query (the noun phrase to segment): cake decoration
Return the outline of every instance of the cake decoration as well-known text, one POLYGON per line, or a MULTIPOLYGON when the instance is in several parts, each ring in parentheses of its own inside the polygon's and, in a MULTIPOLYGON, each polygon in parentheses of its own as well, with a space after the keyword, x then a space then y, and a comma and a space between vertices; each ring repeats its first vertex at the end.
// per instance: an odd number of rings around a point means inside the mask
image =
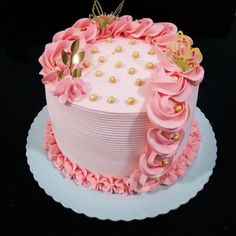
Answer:
POLYGON ((73 179, 77 184, 81 184, 90 188, 114 193, 131 194, 152 191, 162 184, 172 184, 186 171, 186 166, 190 164, 197 154, 200 141, 199 127, 194 122, 194 112, 196 105, 199 85, 204 76, 204 70, 201 65, 202 55, 199 49, 192 46, 193 42, 190 37, 185 35, 172 23, 161 22, 155 23, 149 18, 133 20, 131 16, 119 16, 124 3, 123 0, 114 12, 106 14, 97 0, 95 0, 90 17, 78 20, 72 27, 55 34, 51 43, 47 44, 44 52, 39 60, 43 68, 40 73, 43 77, 42 81, 45 86, 47 101, 51 122, 46 128, 45 147, 56 168, 61 169, 64 175, 73 179))

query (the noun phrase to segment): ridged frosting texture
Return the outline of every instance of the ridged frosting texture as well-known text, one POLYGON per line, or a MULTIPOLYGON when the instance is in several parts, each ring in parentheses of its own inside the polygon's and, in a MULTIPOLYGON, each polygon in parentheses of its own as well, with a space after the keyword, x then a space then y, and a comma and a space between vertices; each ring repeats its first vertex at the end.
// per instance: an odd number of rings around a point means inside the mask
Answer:
MULTIPOLYGON (((180 166, 176 167, 176 162, 181 163, 180 153, 188 147, 188 141, 191 137, 190 132, 193 122, 198 92, 198 87, 204 76, 204 71, 200 64, 202 57, 198 48, 192 48, 193 41, 176 28, 175 24, 168 23, 155 23, 150 19, 146 18, 133 21, 131 16, 121 16, 104 29, 98 27, 95 22, 85 19, 80 19, 72 27, 58 33, 53 38, 53 42, 47 45, 43 54, 39 60, 43 68, 41 72, 46 89, 48 107, 56 140, 63 154, 67 156, 73 163, 95 173, 120 179, 129 176, 130 191, 138 193, 151 191, 162 183, 168 184, 176 179, 175 173, 181 174, 186 170, 180 166), (69 48, 74 40, 80 39, 82 49, 86 50, 90 46, 101 40, 107 39, 109 36, 115 39, 124 38, 140 40, 149 44, 154 48, 157 60, 154 67, 145 80, 146 88, 143 93, 142 108, 135 109, 123 108, 119 110, 115 106, 109 111, 98 108, 92 108, 83 103, 90 90, 86 76, 79 78, 72 78, 69 74, 69 70, 61 63, 60 53, 62 49, 69 53, 69 48), (66 75, 64 79, 58 79, 58 69, 66 75)), ((129 90, 129 85, 123 91, 129 90)), ((78 65, 83 67, 82 63, 78 65)))
POLYGON ((157 158, 151 151, 149 160, 147 162, 147 153, 143 154, 140 159, 140 163, 144 162, 142 172, 147 173, 152 176, 156 176, 157 172, 161 177, 155 179, 143 174, 139 175, 139 172, 136 171, 130 175, 122 178, 117 178, 110 176, 105 176, 82 167, 76 163, 72 162, 70 158, 66 157, 59 148, 54 135, 50 121, 48 121, 45 128, 45 134, 43 147, 47 152, 49 160, 51 160, 56 169, 57 167, 65 177, 73 180, 76 184, 85 186, 93 190, 100 190, 106 192, 121 194, 133 194, 137 193, 134 189, 138 190, 140 192, 151 191, 162 184, 166 185, 170 185, 176 182, 178 178, 186 173, 187 166, 191 165, 198 152, 200 141, 200 134, 198 124, 194 123, 191 129, 190 135, 186 146, 177 159, 173 161, 172 166, 167 169, 162 167, 162 163, 157 158), (131 178, 136 180, 131 183, 131 178))

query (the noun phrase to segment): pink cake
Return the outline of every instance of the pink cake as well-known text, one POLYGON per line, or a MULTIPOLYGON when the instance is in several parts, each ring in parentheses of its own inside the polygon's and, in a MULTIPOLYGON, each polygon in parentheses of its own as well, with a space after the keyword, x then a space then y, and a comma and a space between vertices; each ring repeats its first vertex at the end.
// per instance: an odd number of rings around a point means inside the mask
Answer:
POLYGON ((46 126, 44 146, 49 158, 58 169, 67 177, 71 179, 77 184, 96 190, 122 194, 132 194, 153 191, 161 185, 170 185, 177 181, 178 177, 184 174, 187 168, 197 155, 200 142, 200 134, 198 126, 194 119, 194 113, 196 106, 199 85, 204 75, 204 70, 199 64, 202 58, 199 48, 193 48, 191 39, 178 30, 174 24, 161 22, 155 23, 150 19, 133 20, 131 16, 117 16, 122 7, 123 1, 112 15, 101 14, 100 4, 95 0, 91 17, 78 20, 73 26, 54 35, 53 42, 46 45, 44 53, 39 60, 42 66, 43 82, 45 86, 47 105, 50 118, 46 126), (95 14, 99 7, 100 16, 95 14))

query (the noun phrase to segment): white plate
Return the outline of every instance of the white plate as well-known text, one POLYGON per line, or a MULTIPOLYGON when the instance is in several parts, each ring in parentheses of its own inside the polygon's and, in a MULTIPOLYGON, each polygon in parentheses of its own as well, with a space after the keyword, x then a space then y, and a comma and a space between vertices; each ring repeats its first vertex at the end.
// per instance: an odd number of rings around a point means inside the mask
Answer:
POLYGON ((60 172, 52 164, 47 158, 46 152, 42 148, 44 130, 46 121, 48 117, 47 107, 45 106, 35 119, 31 126, 27 140, 26 153, 29 166, 34 178, 38 183, 40 187, 44 189, 46 193, 56 201, 61 203, 64 207, 69 208, 78 213, 82 213, 90 217, 95 217, 101 219, 109 219, 115 221, 122 220, 129 221, 135 219, 143 219, 149 217, 154 217, 160 214, 164 214, 174 209, 187 202, 197 194, 204 186, 208 181, 213 171, 215 164, 217 148, 213 130, 209 122, 201 111, 197 107, 196 112, 196 119, 200 126, 201 136, 201 144, 199 153, 192 166, 188 167, 186 174, 178 180, 178 182, 171 186, 162 186, 153 193, 146 193, 139 195, 127 196, 112 194, 90 190, 82 186, 76 185, 72 180, 64 178, 60 172))

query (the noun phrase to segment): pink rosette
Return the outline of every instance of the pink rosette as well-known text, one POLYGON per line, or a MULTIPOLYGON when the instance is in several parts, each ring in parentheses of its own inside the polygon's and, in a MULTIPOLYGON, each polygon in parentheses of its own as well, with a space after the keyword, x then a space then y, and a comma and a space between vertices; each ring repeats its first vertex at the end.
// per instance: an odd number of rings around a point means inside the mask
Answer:
POLYGON ((42 70, 40 72, 41 75, 45 76, 51 73, 51 72, 55 72, 56 70, 65 71, 63 70, 67 67, 62 63, 61 56, 61 52, 63 48, 66 52, 69 52, 71 44, 71 42, 67 40, 63 40, 65 41, 59 41, 47 44, 45 48, 45 49, 44 53, 40 56, 39 61, 42 66, 42 70))
POLYGON ((144 36, 146 41, 155 45, 159 47, 163 50, 166 51, 166 49, 170 48, 175 40, 176 39, 177 27, 173 24, 171 23, 162 22, 158 23, 155 23, 145 31, 144 36))
POLYGON ((62 171, 63 175, 68 178, 72 178, 75 170, 76 168, 76 164, 72 163, 70 160, 66 159, 64 162, 64 165, 62 171))
POLYGON ((64 166, 65 158, 63 154, 61 153, 57 155, 56 155, 53 160, 53 163, 56 168, 60 170, 62 170, 64 166))
POLYGON ((71 27, 79 30, 84 37, 87 43, 91 43, 95 42, 98 31, 96 24, 93 23, 90 19, 86 18, 83 18, 79 20, 71 27))
POLYGON ((87 176, 87 187, 93 190, 100 190, 99 181, 98 182, 99 178, 99 175, 95 173, 89 173, 87 176))
POLYGON ((172 133, 174 132, 169 132, 163 131, 157 128, 152 128, 148 130, 147 136, 148 142, 151 147, 156 153, 164 158, 167 157, 173 156, 176 152, 177 148, 178 148, 181 141, 184 135, 184 131, 182 130, 177 131, 179 132, 172 133), (175 141, 175 137, 177 137, 176 139, 175 141))
POLYGON ((160 93, 167 95, 172 96, 174 100, 178 102, 182 102, 186 100, 191 94, 194 84, 190 81, 187 79, 183 77, 183 75, 178 72, 172 71, 168 71, 168 70, 164 68, 164 66, 160 64, 161 65, 157 65, 157 67, 154 73, 152 79, 148 82, 151 84, 152 88, 153 91, 157 91, 160 93))
POLYGON ((133 21, 129 24, 124 32, 125 37, 131 37, 141 39, 144 35, 145 31, 152 26, 153 22, 151 19, 147 18, 144 18, 140 20, 133 21))
POLYGON ((79 101, 82 95, 85 94, 85 85, 83 81, 79 78, 73 78, 72 76, 68 75, 63 79, 58 81, 58 82, 55 88, 54 95, 58 97, 59 101, 59 102, 64 103, 68 102, 70 103, 74 101, 79 101))
POLYGON ((73 175, 73 179, 76 184, 81 185, 85 185, 86 187, 87 183, 87 179, 88 171, 86 169, 80 168, 77 166, 78 167, 74 170, 73 175))
POLYGON ((170 96, 162 94, 156 91, 155 91, 153 96, 149 99, 147 106, 147 113, 150 120, 154 125, 156 127, 164 131, 175 131, 181 129, 184 124, 187 120, 189 116, 189 105, 185 102, 180 102, 182 103, 177 102, 170 97, 170 96), (182 108, 178 111, 175 111, 177 106, 179 106, 182 108))
POLYGON ((130 177, 130 183, 131 189, 137 193, 141 193, 148 192, 153 190, 158 186, 161 184, 159 178, 151 178, 146 175, 139 170, 137 170, 133 172, 130 177))
POLYGON ((107 27, 109 28, 103 29, 98 29, 98 32, 97 39, 106 38, 110 36, 115 37, 122 35, 124 35, 126 31, 126 29, 132 21, 132 17, 128 15, 126 15, 119 17, 119 18, 111 23, 112 24, 107 27))

